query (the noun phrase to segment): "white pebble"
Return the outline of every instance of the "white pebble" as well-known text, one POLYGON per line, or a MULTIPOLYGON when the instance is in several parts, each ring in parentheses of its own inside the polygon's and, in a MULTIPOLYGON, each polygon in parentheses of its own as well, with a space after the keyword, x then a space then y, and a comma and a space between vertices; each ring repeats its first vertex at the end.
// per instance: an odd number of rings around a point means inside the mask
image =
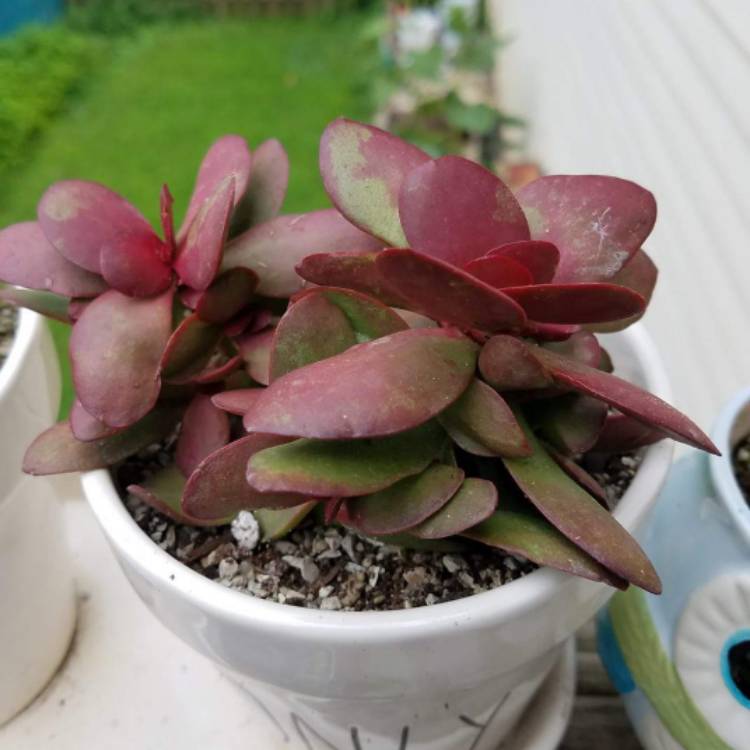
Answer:
POLYGON ((330 596, 325 598, 321 601, 320 608, 323 610, 340 610, 342 606, 340 600, 337 596, 330 596))
POLYGON ((231 523, 231 531, 232 535, 237 542, 241 550, 246 552, 255 549, 260 539, 260 528, 258 523, 251 511, 241 510, 231 523))
POLYGON ((234 558, 224 558, 219 562, 218 573, 220 579, 230 579, 235 576, 239 569, 239 564, 234 558))

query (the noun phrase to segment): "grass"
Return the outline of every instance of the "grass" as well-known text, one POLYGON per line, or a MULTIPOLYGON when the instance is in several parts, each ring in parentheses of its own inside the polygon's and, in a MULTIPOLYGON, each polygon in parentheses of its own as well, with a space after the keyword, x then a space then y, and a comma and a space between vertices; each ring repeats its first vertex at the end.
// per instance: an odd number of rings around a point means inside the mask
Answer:
MULTIPOLYGON (((174 196, 177 221, 190 195, 197 165, 207 146, 219 135, 233 131, 247 137, 252 146, 271 136, 279 138, 289 152, 292 168, 285 211, 301 211, 328 205, 317 171, 317 148, 321 131, 330 120, 340 115, 366 119, 369 114, 363 79, 367 64, 359 33, 361 18, 356 15, 337 19, 265 19, 158 26, 146 29, 135 39, 118 43, 112 60, 100 71, 83 96, 39 139, 23 168, 5 177, 0 188, 0 226, 33 217, 38 198, 47 185, 59 179, 75 177, 103 182, 136 204, 153 223, 158 219, 158 195, 161 184, 167 181, 174 196)), ((66 348, 67 328, 53 328, 60 351, 66 348)), ((63 410, 71 401, 70 387, 65 388, 63 410)))

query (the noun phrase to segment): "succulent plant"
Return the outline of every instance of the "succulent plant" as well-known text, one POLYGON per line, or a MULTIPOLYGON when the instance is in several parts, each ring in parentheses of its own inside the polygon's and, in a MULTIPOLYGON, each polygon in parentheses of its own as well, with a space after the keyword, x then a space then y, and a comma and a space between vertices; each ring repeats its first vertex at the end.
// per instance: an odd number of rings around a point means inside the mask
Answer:
POLYGON ((276 216, 286 187, 287 163, 279 144, 270 141, 251 154, 241 139, 230 136, 213 145, 201 167, 183 228, 173 233, 168 189, 162 189, 163 241, 123 199, 93 183, 57 183, 41 199, 38 222, 12 226, 0 233, 0 279, 27 289, 7 289, 5 297, 75 322, 70 346, 77 400, 70 419, 42 434, 28 450, 24 468, 31 473, 85 470, 114 464, 177 431, 175 462, 129 491, 185 524, 223 524, 242 509, 256 510, 267 539, 284 535, 314 509, 323 521, 402 544, 453 539, 488 545, 576 575, 623 588, 631 583, 657 593, 660 580, 643 551, 609 511, 606 492, 577 460, 581 455, 622 453, 669 437, 715 453, 714 445, 696 425, 663 401, 613 374, 611 361, 594 332, 621 330, 643 315, 656 281, 656 268, 642 247, 656 220, 654 196, 632 182, 603 176, 543 176, 513 194, 491 171, 451 155, 437 159, 377 128, 342 119, 328 126, 321 141, 320 164, 324 184, 336 208, 292 217, 276 216))

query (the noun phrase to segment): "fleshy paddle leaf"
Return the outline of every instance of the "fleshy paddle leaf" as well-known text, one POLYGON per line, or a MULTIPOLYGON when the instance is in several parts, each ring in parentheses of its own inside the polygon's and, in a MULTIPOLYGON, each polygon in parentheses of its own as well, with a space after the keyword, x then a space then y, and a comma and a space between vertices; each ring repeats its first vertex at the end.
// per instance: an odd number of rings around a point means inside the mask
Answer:
POLYGON ((23 462, 23 472, 33 475, 46 475, 93 470, 113 465, 144 448, 167 437, 173 430, 180 416, 180 409, 172 406, 163 406, 157 408, 137 423, 109 437, 88 442, 82 442, 73 435, 68 421, 58 423, 38 436, 27 450, 23 462))
POLYGON ((546 241, 525 240, 505 244, 489 251, 485 257, 502 257, 514 260, 526 267, 533 277, 533 284, 543 284, 551 282, 555 275, 560 259, 560 253, 555 245, 546 241))
POLYGON ((245 388, 233 390, 225 391, 212 396, 212 401, 215 406, 231 414, 242 416, 248 411, 262 392, 261 388, 245 388))
POLYGON ((365 496, 349 500, 346 504, 349 523, 362 533, 369 535, 378 535, 399 533, 419 524, 441 509, 457 492, 464 478, 464 472, 459 468, 438 463, 430 466, 419 474, 401 480, 381 491, 365 496))
POLYGON ((245 334, 237 340, 237 347, 244 362, 247 373, 258 383, 262 385, 268 385, 270 381, 270 368, 271 356, 275 333, 274 329, 267 329, 257 333, 245 334))
POLYGON ((552 385, 553 381, 551 375, 542 364, 531 352, 523 341, 511 336, 499 335, 491 338, 484 345, 480 353, 478 362, 479 370, 485 381, 498 391, 545 388, 552 385))
POLYGON ((123 428, 112 428, 88 414, 78 399, 75 399, 71 408, 69 420, 71 430, 77 440, 84 442, 103 439, 119 432, 123 428))
POLYGON ((539 347, 533 347, 533 354, 550 373, 557 384, 570 388, 602 400, 622 412, 657 429, 676 440, 717 455, 719 451, 707 435, 684 415, 654 395, 616 376, 580 363, 539 347))
POLYGON ((272 541, 283 538, 302 522, 318 504, 318 501, 310 501, 296 506, 280 509, 257 509, 253 513, 260 527, 263 541, 272 541))
POLYGON ((160 365, 163 352, 170 336, 173 290, 150 299, 134 299, 111 289, 90 303, 74 325, 70 341, 73 381, 79 400, 90 415, 112 427, 125 427, 141 419, 155 404, 160 388, 160 365))
POLYGON ((458 400, 438 416, 440 422, 455 442, 464 450, 475 455, 486 456, 528 456, 531 450, 525 438, 524 433, 510 408, 501 396, 487 384, 475 378, 458 400))
POLYGON ((463 266, 466 272, 495 288, 514 287, 532 284, 533 280, 531 272, 518 261, 501 256, 485 256, 472 261, 463 266))
POLYGON ((284 298, 292 296, 302 288, 303 282, 294 269, 308 255, 325 252, 370 252, 382 248, 382 243, 358 229, 350 223, 333 208, 308 213, 279 216, 253 228, 235 238, 226 246, 222 266, 223 271, 240 266, 254 270, 260 278, 258 293, 265 296, 284 298))
POLYGON ((208 289, 199 295, 195 304, 195 311, 200 319, 212 323, 223 324, 228 322, 251 302, 253 294, 258 284, 258 277, 253 271, 243 268, 236 268, 224 273, 215 280, 208 289))
POLYGON ((137 209, 118 194, 95 182, 71 180, 54 183, 43 195, 37 209, 39 223, 47 239, 59 253, 73 263, 93 273, 100 273, 100 254, 102 247, 112 241, 119 233, 126 232, 146 237, 154 234, 150 225, 137 209))
POLYGON ((561 257, 555 280, 560 283, 601 281, 611 279, 639 249, 652 230, 656 219, 656 204, 652 193, 632 182, 614 177, 590 175, 556 175, 541 177, 518 191, 517 197, 528 219, 532 239, 550 241, 560 250, 561 257))
POLYGON ((244 138, 237 135, 225 135, 213 143, 205 155, 199 168, 194 189, 179 233, 178 242, 182 243, 186 236, 194 219, 223 182, 231 179, 234 183, 234 191, 233 204, 239 203, 247 189, 252 166, 252 156, 244 138))
POLYGON ((230 423, 226 413, 213 404, 211 397, 205 394, 197 394, 185 410, 175 452, 175 463, 185 477, 189 477, 192 472, 207 456, 227 444, 230 439, 230 423))
POLYGON ((638 293, 624 287, 605 283, 586 283, 564 284, 554 283, 503 288, 503 292, 520 305, 530 319, 543 323, 570 324, 601 323, 642 314, 645 308, 645 301, 638 293))
POLYGON ((48 292, 12 287, 4 287, 0 286, 0 300, 17 306, 26 308, 52 319, 65 323, 72 323, 73 319, 69 312, 71 302, 69 298, 48 292))
POLYGON ((399 216, 399 194, 405 178, 412 170, 429 161, 430 157, 421 150, 391 134, 372 126, 341 118, 330 124, 323 133, 320 146, 320 169, 326 191, 337 208, 355 225, 393 246, 404 246, 406 241, 399 216))
POLYGON ((494 484, 488 480, 477 478, 466 478, 454 496, 437 512, 415 527, 409 528, 408 533, 422 539, 442 539, 460 534, 486 520, 495 512, 498 501, 498 492, 494 484))
POLYGON ((386 304, 398 307, 408 305, 409 301, 389 289, 380 275, 375 264, 377 253, 319 253, 305 257, 296 267, 298 275, 304 279, 315 284, 352 289, 376 298, 386 304))
POLYGON ((612 573, 575 545, 543 518, 524 513, 505 511, 498 511, 480 525, 464 532, 463 536, 486 545, 498 548, 512 554, 520 555, 539 565, 550 567, 577 576, 599 582, 604 582, 619 588, 625 588, 627 583, 612 573))
POLYGON ((165 379, 170 380, 174 378, 180 380, 189 379, 190 376, 201 372, 211 357, 222 335, 220 327, 202 320, 194 313, 184 318, 171 335, 164 349, 161 360, 161 370, 165 379))
POLYGON ((359 343, 383 337, 409 328, 404 319, 385 304, 364 294, 346 289, 327 287, 313 290, 307 294, 317 293, 321 295, 331 303, 335 305, 343 312, 353 329, 359 343))
POLYGON ((588 326, 593 330, 600 332, 613 332, 623 330, 641 318, 651 299, 658 277, 658 269, 652 260, 643 249, 640 249, 622 269, 611 279, 611 283, 631 289, 642 296, 646 303, 643 312, 618 321, 588 326))
POLYGON ((106 290, 106 284, 101 277, 70 262, 49 243, 38 222, 25 222, 12 225, 0 231, 0 278, 7 283, 31 289, 45 291, 69 297, 92 297, 106 290))
POLYGON ((588 554, 616 575, 652 593, 661 593, 661 584, 653 566, 637 543, 612 515, 565 473, 549 455, 520 416, 519 421, 525 429, 527 438, 533 449, 532 455, 525 458, 504 458, 503 462, 516 483, 542 515, 564 535, 588 554))
POLYGON ((168 261, 171 251, 155 234, 149 235, 127 232, 122 232, 102 247, 100 255, 100 265, 102 276, 110 286, 123 294, 134 297, 150 297, 160 294, 169 288, 172 282, 172 271, 168 261))
POLYGON ((218 185, 214 191, 204 202, 190 224, 186 234, 180 245, 174 268, 183 283, 196 290, 206 290, 215 279, 221 263, 224 244, 227 238, 231 211, 234 204, 235 182, 233 177, 228 177, 218 185))
POLYGON ((456 330, 423 328, 406 330, 350 348, 346 352, 296 370, 274 381, 258 399, 244 419, 249 431, 324 439, 343 439, 384 436, 404 431, 428 421, 458 398, 471 381, 476 361, 476 345, 456 330))
POLYGON ((182 511, 180 503, 186 482, 185 478, 177 466, 170 465, 152 474, 140 485, 131 485, 126 488, 128 492, 163 515, 180 524, 192 526, 201 526, 214 525, 216 521, 204 522, 190 517, 182 511))
POLYGON ((254 434, 239 439, 210 454, 194 471, 189 478, 183 496, 181 506, 183 511, 194 518, 208 521, 227 518, 244 509, 293 507, 310 499, 295 493, 261 494, 247 484, 245 477, 248 460, 256 453, 284 443, 287 439, 274 436, 254 434))
POLYGON ((618 413, 609 413, 596 443, 591 450, 595 453, 616 454, 629 452, 655 443, 667 437, 664 433, 634 418, 618 413))
POLYGON ((444 156, 436 160, 425 163, 409 172, 402 184, 399 200, 399 212, 407 245, 428 255, 458 266, 463 266, 501 244, 530 239, 529 228, 523 210, 509 188, 493 173, 476 163, 457 156, 444 156))
POLYGON ((261 492, 294 492, 317 497, 354 497, 379 491, 406 477, 420 473, 440 454, 446 444, 447 436, 437 424, 430 422, 415 429, 389 437, 359 441, 316 440, 302 439, 256 453, 249 461, 247 477, 250 486, 261 492))
POLYGON ((234 236, 251 227, 274 218, 280 212, 286 193, 289 174, 289 159, 281 143, 274 138, 262 143, 252 154, 252 169, 249 184, 243 198, 236 207, 232 217, 230 233, 234 236))
POLYGON ((577 394, 567 394, 562 396, 530 403, 526 409, 527 416, 540 436, 565 455, 575 455, 587 453, 597 441, 603 427, 608 411, 607 404, 600 400, 577 394))
POLYGON ((518 329, 524 325, 526 318, 522 308, 502 292, 461 270, 444 262, 407 249, 388 249, 376 255, 375 266, 389 289, 408 302, 404 306, 426 315, 431 318, 467 328, 476 328, 493 332, 518 329))

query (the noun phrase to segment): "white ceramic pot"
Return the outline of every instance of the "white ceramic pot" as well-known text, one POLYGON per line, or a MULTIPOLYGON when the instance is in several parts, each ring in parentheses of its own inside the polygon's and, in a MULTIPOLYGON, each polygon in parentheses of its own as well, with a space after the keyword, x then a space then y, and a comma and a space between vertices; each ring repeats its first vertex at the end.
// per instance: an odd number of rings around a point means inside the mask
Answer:
MULTIPOLYGON (((155 615, 180 638, 237 676, 255 701, 261 703, 285 740, 279 747, 296 750, 494 750, 513 726, 559 656, 564 643, 613 593, 608 587, 544 568, 499 589, 452 602, 402 611, 354 613, 308 610, 261 600, 217 585, 174 560, 141 532, 121 503, 107 470, 84 474, 83 483, 88 499, 130 582, 155 615)), ((667 381, 653 346, 641 326, 605 340, 619 370, 661 397, 669 398, 667 381)), ((649 510, 665 478, 672 456, 672 445, 666 442, 650 447, 635 479, 616 510, 616 516, 630 531, 638 527, 649 510)))
POLYGON ((60 375, 50 335, 41 317, 28 311, 21 311, 13 347, 0 372, 0 550, 0 725, 27 705, 47 683, 64 657, 71 639, 75 621, 75 599, 71 569, 65 543, 59 503, 48 481, 22 476, 21 465, 24 449, 38 433, 50 426, 57 414, 60 392, 60 375))

